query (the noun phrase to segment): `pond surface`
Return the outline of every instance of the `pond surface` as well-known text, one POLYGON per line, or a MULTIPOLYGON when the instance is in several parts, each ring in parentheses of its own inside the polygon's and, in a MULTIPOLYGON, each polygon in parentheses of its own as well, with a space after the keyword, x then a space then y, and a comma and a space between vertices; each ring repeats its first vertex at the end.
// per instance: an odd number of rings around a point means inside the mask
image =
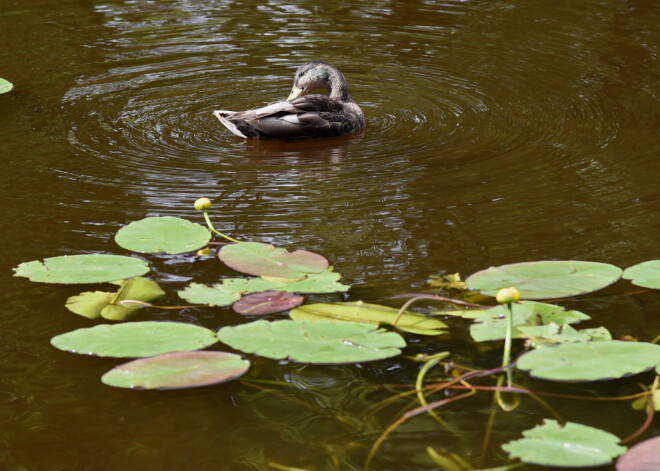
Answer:
MULTIPOLYGON (((612 263, 622 267, 659 257, 660 213, 660 71, 658 65, 660 9, 656 0, 584 1, 379 1, 357 2, 173 0, 147 1, 41 0, 0 0, 0 76, 15 83, 15 91, 0 97, 0 145, 4 247, 2 258, 4 310, 0 316, 0 468, 11 470, 271 470, 270 462, 310 470, 361 470, 370 445, 407 402, 370 414, 368 406, 411 387, 418 367, 405 358, 354 366, 306 366, 256 359, 248 378, 276 380, 283 384, 234 383, 196 390, 142 393, 105 387, 98 378, 118 361, 79 357, 53 350, 50 337, 95 323, 70 313, 62 305, 80 288, 34 284, 11 276, 11 268, 24 261, 65 254, 96 252, 127 254, 112 241, 119 227, 144 216, 171 215, 203 222, 191 205, 200 195, 212 198, 215 227, 234 236, 323 253, 353 287, 346 299, 372 301, 396 294, 423 290, 430 274, 460 272, 463 276, 492 265, 542 259, 578 259, 612 263), (246 110, 287 96, 296 67, 312 58, 339 66, 367 117, 367 129, 358 136, 301 143, 246 142, 228 133, 210 113, 215 109, 246 110)), ((490 396, 482 395, 446 408, 450 430, 423 416, 406 424, 381 448, 372 470, 436 470, 425 451, 427 446, 454 451, 476 466, 495 466, 509 462, 499 446, 552 415, 529 399, 513 414, 498 413, 487 453, 480 449, 490 410, 490 396)), ((658 294, 621 295, 635 289, 623 281, 614 288, 571 302, 614 333, 649 341, 660 332, 658 294)), ((211 282, 233 273, 212 259, 187 256, 149 256, 156 278, 169 294, 161 304, 181 303, 175 293, 190 281, 211 282)), ((644 420, 625 403, 591 405, 551 402, 565 419, 603 428, 625 438, 644 420)), ((465 323, 457 322, 448 338, 411 338, 410 354, 451 350, 457 363, 480 368, 497 366, 500 350, 478 351, 465 334, 465 323)), ((172 311, 145 310, 139 318, 190 321, 213 329, 245 320, 225 308, 172 311)), ((635 382, 606 382, 597 389, 603 396, 637 392, 635 382)), ((657 423, 645 436, 660 433, 657 423)))

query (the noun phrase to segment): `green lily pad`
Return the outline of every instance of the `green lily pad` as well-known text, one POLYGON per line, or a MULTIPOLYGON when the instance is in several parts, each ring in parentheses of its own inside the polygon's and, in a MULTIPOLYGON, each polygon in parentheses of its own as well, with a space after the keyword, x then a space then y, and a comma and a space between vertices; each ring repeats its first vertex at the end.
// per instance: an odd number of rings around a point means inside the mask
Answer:
POLYGON ((194 251, 206 245, 212 237, 209 230, 205 227, 184 219, 168 216, 163 217, 148 217, 141 220, 132 222, 119 230, 115 237, 116 243, 126 249, 138 252, 153 253, 165 252, 171 254, 176 254, 194 251))
POLYGON ((522 338, 526 339, 528 344, 531 344, 534 348, 538 347, 564 343, 582 342, 612 340, 611 334, 606 328, 602 327, 589 329, 577 330, 569 324, 565 324, 561 327, 553 322, 543 326, 517 326, 522 338))
POLYGON ((228 306, 241 298, 241 293, 221 284, 210 286, 196 283, 192 283, 183 290, 178 292, 179 297, 193 304, 205 304, 211 306, 228 306))
POLYGON ((66 302, 66 308, 75 313, 91 319, 104 318, 110 320, 123 321, 133 316, 144 306, 137 304, 119 304, 125 300, 133 300, 147 302, 160 298, 165 293, 156 282, 142 277, 137 277, 126 280, 115 282, 121 288, 115 293, 98 291, 81 293, 80 295, 69 297, 66 302))
POLYGON ((221 328, 218 335, 219 340, 237 350, 273 359, 290 359, 297 362, 325 364, 337 364, 363 362, 383 359, 395 356, 401 353, 400 349, 406 346, 405 340, 397 333, 389 332, 367 324, 351 322, 342 322, 334 323, 322 321, 314 322, 303 322, 291 320, 283 320, 271 322, 259 320, 251 323, 221 328))
POLYGON ((289 253, 286 249, 274 247, 270 244, 251 242, 241 242, 224 246, 219 252, 218 256, 221 261, 235 270, 252 275, 294 279, 303 277, 308 273, 321 273, 329 267, 329 263, 323 256, 303 250, 299 250, 289 253))
MULTIPOLYGON (((322 303, 305 305, 292 310, 289 315, 295 320, 317 320, 350 321, 379 325, 384 323, 391 324, 396 317, 399 310, 386 306, 364 303, 360 301, 349 303, 322 303)), ((395 325, 398 329, 408 332, 423 335, 438 335, 445 334, 448 326, 438 319, 431 318, 406 310, 395 325)))
POLYGON ((543 379, 563 381, 591 381, 620 378, 627 375, 637 374, 655 367, 660 361, 660 345, 641 342, 612 341, 563 344, 558 346, 533 350, 521 356, 516 363, 517 368, 524 370, 529 370, 532 376, 543 379))
POLYGON ((253 293, 245 296, 233 304, 232 309, 240 314, 249 315, 259 315, 276 313, 288 310, 300 305, 304 302, 304 297, 283 291, 267 291, 259 293, 253 293))
POLYGON ((56 336, 51 339, 51 344, 61 350, 86 355, 92 355, 104 357, 148 357, 176 351, 190 351, 205 348, 217 342, 217 338, 214 332, 208 329, 191 324, 172 322, 144 321, 119 324, 102 324, 94 327, 80 329, 56 336))
POLYGON ((0 78, 0 94, 3 94, 8 92, 12 90, 13 88, 13 84, 5 79, 0 78))
MULTIPOLYGON (((590 319, 589 316, 578 311, 566 311, 563 307, 551 304, 529 301, 512 304, 513 312, 513 325, 512 338, 527 338, 531 335, 540 336, 544 327, 553 323, 554 327, 546 328, 548 334, 552 333, 557 334, 561 326, 590 319), (538 328, 535 330, 524 330, 525 327, 538 328)), ((504 304, 484 311, 479 311, 480 315, 476 318, 474 323, 470 326, 470 333, 474 340, 478 342, 498 340, 504 339, 507 325, 506 316, 508 309, 504 304)))
POLYGON ((543 424, 523 432, 524 438, 512 441, 501 446, 512 459, 518 458, 525 463, 545 466, 572 467, 601 466, 610 463, 613 459, 626 451, 626 447, 619 445, 619 438, 609 433, 599 429, 575 423, 568 422, 564 426, 560 426, 556 420, 545 419, 543 424))
POLYGON ((138 389, 180 389, 206 386, 226 382, 242 376, 249 370, 250 362, 235 354, 225 352, 205 351, 196 351, 192 352, 176 352, 135 360, 116 367, 105 374, 102 378, 103 383, 114 387, 138 389))
POLYGON ((631 448, 617 460, 616 467, 616 471, 656 471, 660 470, 660 436, 656 436, 637 444, 631 448))
POLYGON ((511 286, 516 287, 519 291, 522 299, 546 299, 568 297, 592 292, 605 287, 618 280, 622 272, 620 268, 609 264, 595 262, 575 261, 540 261, 536 262, 526 262, 494 267, 472 274, 466 281, 469 288, 494 297, 499 289, 511 286))
POLYGON ((72 284, 95 283, 115 281, 143 275, 149 271, 147 262, 137 258, 117 255, 93 254, 76 255, 47 258, 42 262, 38 261, 25 262, 14 268, 15 276, 28 278, 32 281, 50 283, 72 284))
POLYGON ((335 272, 330 267, 319 273, 309 273, 297 279, 293 279, 235 278, 222 280, 222 285, 238 292, 245 294, 270 290, 279 291, 285 291, 295 293, 323 293, 344 292, 349 290, 350 286, 339 283, 341 275, 335 272))
POLYGON ((629 280, 635 285, 647 288, 660 289, 660 260, 650 260, 630 267, 624 270, 622 277, 629 280))

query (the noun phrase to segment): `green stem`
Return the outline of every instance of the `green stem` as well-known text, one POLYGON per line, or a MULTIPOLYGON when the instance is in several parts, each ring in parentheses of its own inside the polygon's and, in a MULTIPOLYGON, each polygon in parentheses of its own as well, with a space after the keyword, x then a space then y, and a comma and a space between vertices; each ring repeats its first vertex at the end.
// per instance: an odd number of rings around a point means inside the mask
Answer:
POLYGON ((203 214, 208 227, 211 231, 228 240, 232 242, 238 243, 239 241, 216 230, 211 221, 208 215, 206 210, 203 210, 203 214))
MULTIPOLYGON (((512 339, 513 321, 513 317, 512 304, 507 302, 508 311, 506 315, 507 320, 507 324, 505 337, 504 352, 503 356, 502 367, 507 367, 510 361, 512 339)), ((508 387, 511 387, 511 380, 509 374, 509 369, 507 369, 508 383, 508 387)))

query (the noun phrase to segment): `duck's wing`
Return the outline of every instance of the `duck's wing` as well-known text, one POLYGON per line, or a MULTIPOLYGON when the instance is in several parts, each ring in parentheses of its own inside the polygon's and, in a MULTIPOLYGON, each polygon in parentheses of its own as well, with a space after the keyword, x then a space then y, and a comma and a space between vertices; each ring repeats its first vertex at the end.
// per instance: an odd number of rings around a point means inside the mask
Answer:
POLYGON ((321 95, 307 95, 295 99, 289 102, 276 102, 261 108, 240 112, 215 111, 215 115, 229 130, 240 137, 253 138, 295 139, 336 136, 356 131, 344 111, 344 107, 342 103, 321 95))

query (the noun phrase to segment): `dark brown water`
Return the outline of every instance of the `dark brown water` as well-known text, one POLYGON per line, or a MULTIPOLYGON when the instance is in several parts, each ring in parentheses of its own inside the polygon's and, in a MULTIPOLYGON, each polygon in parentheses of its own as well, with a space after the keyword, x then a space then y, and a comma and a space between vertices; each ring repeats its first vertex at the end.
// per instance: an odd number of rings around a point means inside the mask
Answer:
MULTIPOLYGON (((3 303, 0 327, 0 468, 13 471, 52 470, 269 470, 269 461, 310 470, 359 470, 376 435, 397 415, 395 408, 373 416, 364 413, 370 404, 402 390, 383 388, 383 384, 411 384, 416 370, 404 359, 348 367, 288 366, 257 358, 249 377, 288 382, 269 391, 238 383, 197 390, 164 393, 115 390, 99 383, 100 376, 118 362, 63 354, 49 347, 53 335, 94 324, 63 309, 64 301, 80 289, 36 284, 11 277, 11 268, 24 261, 65 254, 91 252, 124 253, 111 239, 121 225, 148 215, 175 215, 203 222, 191 205, 200 195, 213 198, 216 227, 234 235, 323 253, 354 287, 348 298, 369 300, 423 288, 426 277, 439 271, 469 273, 492 265, 539 259, 578 259, 609 262, 624 267, 659 256, 660 214, 660 70, 658 66, 660 8, 655 0, 603 1, 379 1, 359 2, 162 0, 158 1, 0 0, 0 75, 17 85, 12 93, 0 96, 0 155, 2 167, 3 303), (247 109, 287 96, 295 67, 312 58, 337 65, 349 80, 352 96, 362 105, 369 121, 362 136, 298 144, 244 142, 226 132, 210 113, 215 109, 247 109)), ((451 449, 478 465, 490 398, 484 396, 454 405, 448 411, 454 434, 423 417, 411 422, 383 446, 373 470, 434 470, 424 450, 428 446, 451 449)), ((660 332, 658 295, 619 297, 626 284, 573 304, 619 335, 630 334, 648 341, 660 332)), ((209 282, 226 273, 217 263, 189 256, 153 257, 155 277, 171 295, 163 302, 177 303, 175 292, 191 280, 209 282)), ((552 403, 567 419, 604 428, 624 438, 644 420, 624 403, 588 407, 556 401, 552 403)), ((507 462, 499 446, 550 414, 528 401, 516 413, 498 416, 488 467, 507 462)), ((450 349, 461 362, 484 368, 497 363, 497 353, 477 353, 460 334, 454 338, 414 340, 413 352, 450 349)), ((215 328, 242 320, 226 310, 145 311, 140 318, 184 320, 215 328)), ((632 384, 602 386, 604 396, 634 391, 632 384)))

